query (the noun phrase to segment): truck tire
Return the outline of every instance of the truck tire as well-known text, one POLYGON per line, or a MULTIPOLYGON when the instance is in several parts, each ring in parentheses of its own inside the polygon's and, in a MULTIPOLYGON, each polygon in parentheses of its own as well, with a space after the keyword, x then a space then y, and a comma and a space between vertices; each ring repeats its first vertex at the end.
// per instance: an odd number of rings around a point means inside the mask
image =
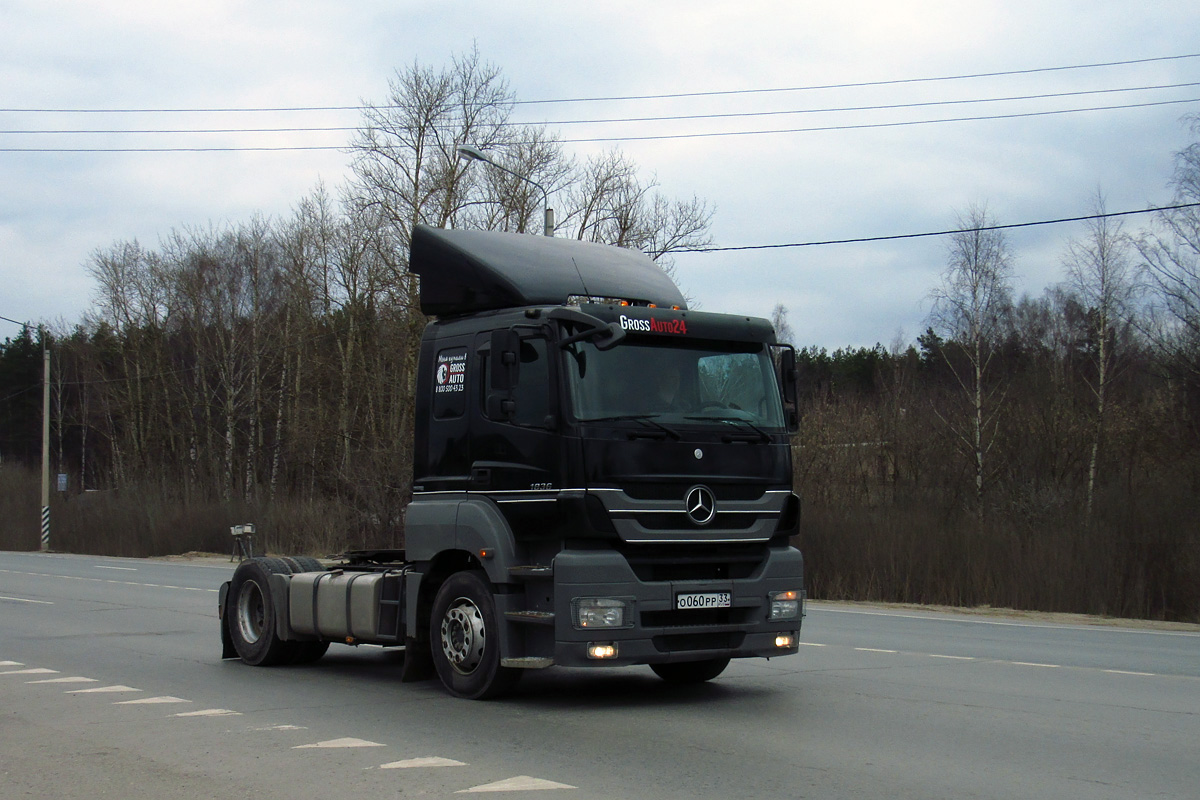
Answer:
POLYGON ((511 689, 520 676, 520 670, 500 666, 498 622, 494 600, 486 574, 481 571, 465 571, 453 574, 441 586, 433 603, 430 628, 432 657, 438 675, 445 687, 454 695, 469 699, 485 699, 498 696, 511 689))
POLYGON ((673 684, 681 685, 701 683, 713 679, 722 673, 730 662, 730 657, 698 661, 651 664, 651 669, 662 679, 673 684))
POLYGON ((300 556, 294 557, 283 557, 282 559, 290 567, 293 574, 305 572, 320 572, 325 571, 325 567, 315 558, 300 556))
POLYGON ((290 661, 294 653, 293 643, 280 640, 276 634, 276 614, 269 587, 269 575, 274 574, 291 574, 288 565, 278 558, 257 557, 240 563, 231 581, 226 612, 229 632, 235 649, 242 661, 253 666, 267 666, 290 661))

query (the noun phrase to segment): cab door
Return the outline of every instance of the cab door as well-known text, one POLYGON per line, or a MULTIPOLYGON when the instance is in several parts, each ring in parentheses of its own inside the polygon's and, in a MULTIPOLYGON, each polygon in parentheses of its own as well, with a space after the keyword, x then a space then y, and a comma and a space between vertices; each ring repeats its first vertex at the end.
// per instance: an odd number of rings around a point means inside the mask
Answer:
POLYGON ((519 363, 515 385, 506 393, 506 403, 489 402, 489 394, 494 394, 489 377, 493 359, 490 333, 477 335, 474 347, 480 367, 475 372, 478 383, 472 409, 471 490, 489 493, 499 502, 532 501, 549 498, 561 488, 562 467, 557 434, 560 416, 555 359, 551 358, 554 345, 537 328, 519 331, 519 363))

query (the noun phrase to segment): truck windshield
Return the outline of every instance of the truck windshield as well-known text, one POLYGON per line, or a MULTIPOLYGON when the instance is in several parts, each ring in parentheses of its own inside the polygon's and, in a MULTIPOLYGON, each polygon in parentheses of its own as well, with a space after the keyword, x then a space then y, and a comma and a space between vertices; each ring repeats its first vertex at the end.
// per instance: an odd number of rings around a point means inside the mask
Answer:
POLYGON ((574 415, 580 421, 627 419, 654 419, 681 424, 743 423, 754 429, 782 429, 784 425, 777 380, 768 348, 761 343, 708 341, 684 344, 674 340, 664 345, 627 341, 612 349, 601 351, 586 341, 569 345, 564 356, 574 415))

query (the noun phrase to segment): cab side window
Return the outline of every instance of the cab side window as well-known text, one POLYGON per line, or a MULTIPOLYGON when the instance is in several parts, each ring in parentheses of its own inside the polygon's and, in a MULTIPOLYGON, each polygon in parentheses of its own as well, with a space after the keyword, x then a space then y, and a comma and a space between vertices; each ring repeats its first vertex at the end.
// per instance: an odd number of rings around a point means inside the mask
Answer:
MULTIPOLYGON (((546 339, 535 338, 521 340, 519 379, 512 395, 515 406, 515 415, 511 418, 493 416, 487 413, 487 403, 482 401, 480 406, 492 420, 528 427, 545 427, 547 417, 550 413, 550 397, 551 387, 546 339)), ((491 353, 482 357, 480 368, 483 375, 487 374, 491 353)), ((480 381, 486 400, 487 381, 480 381)))

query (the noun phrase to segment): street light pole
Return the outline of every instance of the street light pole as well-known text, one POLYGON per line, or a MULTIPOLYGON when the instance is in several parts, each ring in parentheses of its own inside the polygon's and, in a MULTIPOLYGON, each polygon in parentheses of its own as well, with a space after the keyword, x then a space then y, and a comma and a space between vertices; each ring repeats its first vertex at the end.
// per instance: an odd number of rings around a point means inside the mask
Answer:
POLYGON ((49 550, 50 524, 49 491, 50 397, 50 353, 46 334, 43 332, 44 358, 44 370, 42 454, 41 529, 40 550, 44 552, 49 550))
POLYGON ((543 194, 544 216, 544 236, 554 237, 555 220, 554 211, 549 205, 548 194, 546 190, 541 184, 494 161, 481 150, 471 145, 463 144, 457 146, 456 150, 460 158, 464 157, 469 160, 477 160, 488 164, 533 186, 543 194))

